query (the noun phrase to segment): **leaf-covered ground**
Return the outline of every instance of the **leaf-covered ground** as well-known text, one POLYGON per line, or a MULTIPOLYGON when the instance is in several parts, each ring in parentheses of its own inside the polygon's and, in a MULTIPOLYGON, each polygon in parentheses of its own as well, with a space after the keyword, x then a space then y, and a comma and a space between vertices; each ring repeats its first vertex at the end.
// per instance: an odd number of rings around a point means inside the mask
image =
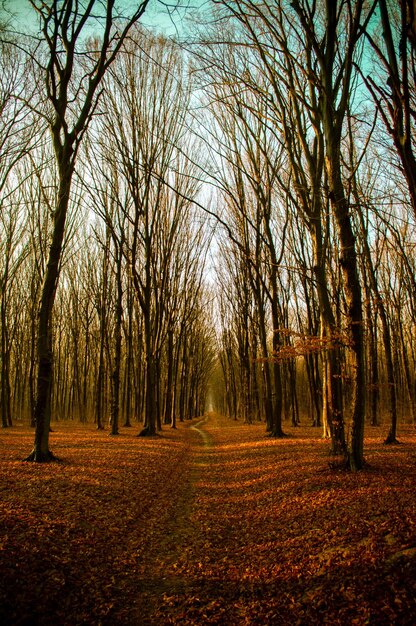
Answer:
POLYGON ((326 443, 315 428, 285 428, 291 437, 281 440, 266 438, 263 425, 245 426, 210 413, 206 419, 180 425, 176 431, 166 428, 158 438, 135 438, 136 431, 124 428, 118 438, 80 426, 57 423, 51 436, 52 449, 63 461, 58 464, 36 465, 20 461, 30 452, 34 432, 20 425, 0 432, 0 624, 41 626, 204 624, 332 624, 415 624, 416 607, 416 429, 401 429, 402 445, 389 447, 382 445, 384 430, 367 428, 366 456, 369 466, 364 472, 352 474, 330 469, 326 443))

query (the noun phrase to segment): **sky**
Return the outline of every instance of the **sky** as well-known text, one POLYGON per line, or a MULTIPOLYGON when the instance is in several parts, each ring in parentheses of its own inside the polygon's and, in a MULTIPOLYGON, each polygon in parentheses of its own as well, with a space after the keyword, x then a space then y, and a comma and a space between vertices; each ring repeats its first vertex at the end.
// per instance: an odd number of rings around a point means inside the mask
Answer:
POLYGON ((6 19, 10 18, 10 13, 16 16, 16 24, 21 29, 25 28, 25 32, 32 31, 37 23, 32 9, 30 8, 28 0, 3 0, 0 6, 0 15, 1 19, 6 19))
MULTIPOLYGON (((180 0, 178 9, 173 10, 174 4, 174 0, 165 2, 157 0, 150 0, 149 5, 141 21, 143 25, 154 30, 160 31, 164 34, 174 36, 183 32, 185 21, 185 13, 189 14, 196 8, 206 3, 206 0, 180 0)), ((0 0, 0 17, 4 18, 10 10, 15 16, 15 25, 17 30, 27 33, 35 32, 38 24, 36 16, 33 10, 30 6, 28 0, 0 0)), ((120 0, 119 5, 127 9, 137 3, 132 0, 120 0)))

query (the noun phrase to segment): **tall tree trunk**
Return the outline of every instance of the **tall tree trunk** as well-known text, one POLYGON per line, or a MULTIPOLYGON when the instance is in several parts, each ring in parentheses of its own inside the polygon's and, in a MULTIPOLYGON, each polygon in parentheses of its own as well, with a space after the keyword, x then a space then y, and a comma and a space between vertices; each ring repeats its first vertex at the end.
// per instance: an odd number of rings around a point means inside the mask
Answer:
POLYGON ((347 317, 348 341, 351 357, 351 384, 352 390, 351 425, 347 456, 350 469, 354 471, 362 468, 364 463, 363 452, 365 409, 365 374, 363 328, 362 301, 361 288, 358 271, 355 238, 352 227, 348 201, 345 194, 342 182, 339 155, 339 143, 340 137, 327 132, 328 141, 327 146, 327 169, 329 193, 332 210, 336 221, 341 245, 340 258, 340 263, 344 279, 344 286, 347 309, 347 317))
POLYGON ((133 293, 130 279, 128 283, 127 300, 127 310, 128 320, 126 336, 126 346, 127 352, 126 357, 125 380, 125 416, 124 427, 131 427, 132 388, 133 360, 133 293))
POLYGON ((0 399, 2 425, 3 429, 12 426, 11 409, 10 382, 10 361, 9 338, 9 333, 7 317, 7 298, 6 294, 9 287, 9 271, 10 257, 9 242, 6 242, 7 253, 6 254, 5 267, 1 282, 1 298, 0 313, 1 335, 1 370, 0 374, 1 378, 0 399))
POLYGON ((385 441, 386 444, 397 443, 397 399, 392 347, 390 328, 387 316, 386 307, 380 292, 368 242, 364 219, 361 208, 358 201, 359 199, 357 191, 356 193, 356 204, 361 226, 363 251, 367 269, 367 274, 373 294, 374 294, 377 310, 380 316, 382 327, 383 344, 386 362, 388 392, 390 403, 390 427, 389 432, 385 441))
POLYGON ((5 298, 2 296, 1 311, 1 380, 0 401, 1 409, 2 427, 5 428, 12 426, 11 409, 10 384, 10 356, 8 334, 6 312, 5 298))
POLYGON ((337 227, 340 244, 340 260, 346 304, 347 344, 351 358, 351 424, 347 446, 347 466, 353 471, 360 470, 364 463, 363 452, 365 409, 365 375, 362 300, 361 287, 358 269, 355 238, 352 226, 349 203, 343 185, 341 161, 341 150, 343 125, 347 113, 350 94, 354 52, 361 28, 360 20, 363 4, 362 0, 357 2, 353 13, 351 10, 347 45, 342 47, 343 60, 340 64, 337 57, 341 52, 341 44, 338 31, 340 27, 339 3, 333 0, 326 0, 325 49, 320 62, 321 77, 321 104, 322 126, 325 142, 325 166, 329 199, 332 212, 337 227))
POLYGON ((94 58, 90 55, 92 66, 82 74, 81 65, 77 64, 79 47, 78 40, 86 37, 84 28, 93 15, 97 19, 98 4, 93 1, 86 3, 61 3, 57 2, 33 4, 39 16, 41 28, 48 51, 45 67, 46 96, 53 112, 50 125, 59 179, 56 205, 54 214, 52 240, 41 295, 38 328, 38 358, 37 395, 35 409, 36 426, 34 447, 27 460, 42 462, 55 459, 49 448, 50 413, 47 407, 50 398, 53 362, 52 341, 52 315, 59 275, 61 258, 72 178, 75 166, 76 154, 97 105, 99 86, 107 69, 116 57, 129 31, 142 15, 149 0, 144 0, 127 19, 118 37, 113 33, 114 21, 114 1, 103 3, 101 15, 104 19, 99 48, 94 58), (72 97, 76 92, 77 98, 72 97))
POLYGON ((338 333, 328 291, 328 281, 326 269, 326 252, 323 245, 323 239, 321 217, 321 210, 318 215, 311 221, 311 233, 313 245, 314 275, 320 311, 322 348, 321 353, 323 376, 322 392, 323 396, 323 436, 331 436, 331 454, 346 454, 346 446, 344 426, 340 353, 335 337, 338 333))
POLYGON ((156 423, 157 431, 162 431, 161 407, 162 403, 161 392, 161 370, 160 351, 154 358, 155 364, 155 407, 156 423))
MULTIPOLYGON (((150 314, 150 305, 143 311, 144 319, 144 328, 146 355, 145 360, 146 393, 145 410, 145 415, 144 428, 139 432, 139 436, 156 435, 156 390, 155 386, 156 382, 156 366, 154 353, 150 314)), ((150 289, 147 289, 148 292, 147 303, 150 303, 150 289)))
POLYGON ((167 368, 166 389, 166 393, 164 415, 164 424, 171 424, 172 428, 174 426, 172 422, 173 404, 173 379, 174 357, 173 329, 169 327, 168 331, 167 354, 167 368))
MULTIPOLYGON (((30 353, 29 376, 29 398, 30 420, 30 424, 33 429, 36 425, 35 420, 35 386, 36 364, 36 317, 34 313, 34 309, 32 306, 31 310, 30 339, 30 353)), ((32 298, 33 296, 33 290, 32 292, 32 298)))
POLYGON ((42 289, 38 322, 38 357, 37 394, 34 414, 36 426, 34 448, 26 460, 40 462, 54 460, 55 457, 49 448, 50 414, 50 400, 52 380, 53 357, 52 344, 52 315, 60 269, 60 264, 69 199, 71 182, 74 168, 71 159, 72 148, 68 148, 64 153, 59 165, 59 182, 58 201, 54 216, 52 240, 42 289))
POLYGON ((105 352, 106 338, 107 316, 107 305, 108 279, 109 252, 110 240, 110 233, 108 228, 106 228, 106 237, 105 246, 103 250, 102 269, 102 283, 100 292, 98 296, 99 303, 98 307, 99 327, 99 357, 97 381, 95 393, 95 419, 98 430, 103 430, 104 426, 103 422, 104 404, 105 365, 105 352))
POLYGON ((378 415, 379 407, 379 365, 378 360, 379 358, 377 340, 378 342, 377 331, 377 310, 374 310, 371 304, 369 289, 366 297, 366 312, 368 328, 368 357, 370 376, 370 389, 369 398, 371 421, 371 426, 377 426, 379 423, 378 415))
POLYGON ((118 435, 120 404, 120 380, 121 358, 122 334, 122 317, 123 313, 122 302, 123 291, 122 286, 122 250, 117 248, 116 269, 116 282, 117 296, 115 316, 114 360, 112 376, 111 399, 111 435, 118 435))
POLYGON ((89 315, 88 306, 86 307, 85 328, 85 342, 83 360, 83 370, 82 393, 82 405, 81 420, 83 423, 87 423, 87 418, 88 398, 87 394, 88 390, 88 375, 90 334, 90 319, 89 315))

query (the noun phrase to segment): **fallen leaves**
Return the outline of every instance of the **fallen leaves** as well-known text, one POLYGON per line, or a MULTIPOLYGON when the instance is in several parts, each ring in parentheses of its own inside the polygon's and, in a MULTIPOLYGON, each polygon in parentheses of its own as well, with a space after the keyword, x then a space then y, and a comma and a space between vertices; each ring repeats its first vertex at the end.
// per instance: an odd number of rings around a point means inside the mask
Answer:
POLYGON ((16 426, 0 439, 2 457, 0 465, 0 621, 5 624, 112 624, 232 624, 410 624, 416 609, 416 567, 414 430, 401 433, 402 446, 388 449, 374 430, 365 447, 369 470, 350 475, 328 469, 327 445, 313 428, 292 429, 291 438, 276 440, 265 437, 263 425, 245 426, 212 414, 207 421, 165 430, 158 439, 138 439, 129 431, 114 439, 88 428, 57 424, 53 435, 54 451, 64 463, 38 466, 20 462, 31 445, 32 431, 16 426))
POLYGON ((63 463, 39 465, 21 463, 31 438, 31 430, 16 427, 2 440, 0 530, 3 549, 0 553, 0 621, 5 624, 18 624, 25 615, 31 615, 31 623, 52 624, 98 624, 124 611, 124 594, 131 611, 134 604, 132 597, 138 595, 137 580, 143 576, 145 558, 157 550, 164 521, 175 510, 180 471, 189 449, 183 445, 179 434, 169 430, 159 440, 138 441, 133 434, 113 440, 106 435, 86 428, 63 426, 60 432, 57 424, 53 439, 63 463))
MULTIPOLYGON (((415 519, 414 489, 416 468, 408 461, 415 439, 413 432, 399 457, 383 454, 382 437, 368 449, 369 470, 356 475, 333 472, 327 468, 327 447, 312 429, 297 429, 294 438, 274 441, 265 438, 262 427, 236 425, 227 421, 218 429, 214 419, 204 427, 211 440, 211 447, 203 447, 197 454, 200 469, 191 521, 198 529, 199 545, 187 548, 176 566, 198 591, 198 597, 215 598, 227 612, 227 617, 215 615, 204 618, 203 623, 253 624, 340 623, 404 623, 415 610, 414 583, 398 583, 402 593, 385 594, 390 584, 385 581, 390 546, 384 541, 385 525, 393 529, 399 543, 404 546, 414 537, 409 519, 415 519)), ((182 608, 168 623, 195 623, 195 603, 184 596, 177 604, 182 608)))

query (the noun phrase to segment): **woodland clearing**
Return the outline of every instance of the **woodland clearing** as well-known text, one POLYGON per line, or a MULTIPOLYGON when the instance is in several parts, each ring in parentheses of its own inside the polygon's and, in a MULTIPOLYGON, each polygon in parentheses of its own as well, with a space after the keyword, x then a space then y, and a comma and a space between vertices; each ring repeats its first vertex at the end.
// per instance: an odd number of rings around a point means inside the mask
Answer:
POLYGON ((167 427, 155 438, 136 438, 137 429, 122 428, 119 436, 111 437, 88 426, 64 422, 53 423, 52 448, 61 463, 37 464, 22 462, 33 442, 33 430, 20 424, 0 433, 0 621, 2 625, 56 625, 270 624, 414 624, 416 609, 416 429, 403 426, 399 432, 400 446, 384 446, 382 428, 367 427, 365 443, 366 470, 354 474, 331 468, 327 442, 321 439, 319 428, 285 426, 289 437, 282 439, 267 438, 263 424, 247 425, 210 413, 202 419, 180 423, 175 431, 167 427))

